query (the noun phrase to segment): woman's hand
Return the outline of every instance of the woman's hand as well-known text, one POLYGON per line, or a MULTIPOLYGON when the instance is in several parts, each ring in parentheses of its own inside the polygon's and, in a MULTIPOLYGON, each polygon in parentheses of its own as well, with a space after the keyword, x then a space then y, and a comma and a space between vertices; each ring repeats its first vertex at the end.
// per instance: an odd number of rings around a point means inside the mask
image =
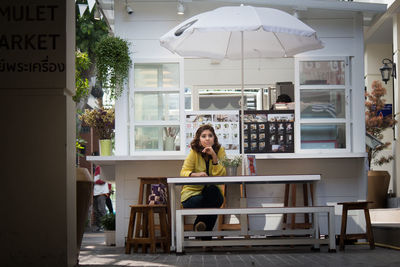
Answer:
POLYGON ((195 172, 191 173, 191 177, 201 177, 208 176, 206 172, 202 172, 194 173, 195 172))
POLYGON ((202 152, 211 156, 212 158, 213 164, 218 164, 218 158, 215 152, 211 146, 209 147, 205 147, 202 151, 202 152))
POLYGON ((216 154, 212 147, 210 145, 209 147, 205 147, 202 151, 202 153, 204 153, 212 156, 215 155, 216 155, 216 154))

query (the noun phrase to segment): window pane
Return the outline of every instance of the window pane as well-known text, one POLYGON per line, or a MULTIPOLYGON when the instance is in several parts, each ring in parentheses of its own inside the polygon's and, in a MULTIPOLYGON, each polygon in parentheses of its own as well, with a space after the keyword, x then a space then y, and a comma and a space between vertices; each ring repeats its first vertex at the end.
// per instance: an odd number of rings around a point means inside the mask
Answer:
POLYGON ((301 124, 301 149, 327 149, 346 148, 346 144, 345 123, 339 123, 335 124, 301 124))
POLYGON ((163 64, 162 75, 162 86, 159 87, 169 88, 174 87, 179 87, 179 64, 175 63, 170 63, 168 64, 163 64))
POLYGON ((134 88, 164 88, 179 87, 179 63, 167 63, 165 64, 134 64, 134 88))
POLYGON ((143 92, 135 93, 134 102, 134 116, 135 121, 170 120, 175 120, 179 121, 179 93, 172 93, 150 92, 149 93, 143 92))
MULTIPOLYGON (((218 89, 199 89, 199 110, 236 110, 240 109, 241 92, 241 88, 222 88, 218 89)), ((244 101, 246 110, 256 110, 257 106, 257 95, 263 96, 262 95, 263 88, 244 88, 244 101)))
POLYGON ((180 149, 180 143, 179 126, 135 126, 135 151, 147 151, 151 150, 158 151, 175 151, 180 149))
POLYGON ((185 100, 185 110, 192 110, 192 102, 191 95, 186 95, 186 93, 184 98, 185 100))
POLYGON ((300 85, 325 85, 323 84, 332 85, 345 85, 345 66, 344 61, 299 61, 300 69, 300 85))
POLYGON ((301 104, 301 118, 345 118, 345 90, 306 90, 302 89, 300 94, 301 104))

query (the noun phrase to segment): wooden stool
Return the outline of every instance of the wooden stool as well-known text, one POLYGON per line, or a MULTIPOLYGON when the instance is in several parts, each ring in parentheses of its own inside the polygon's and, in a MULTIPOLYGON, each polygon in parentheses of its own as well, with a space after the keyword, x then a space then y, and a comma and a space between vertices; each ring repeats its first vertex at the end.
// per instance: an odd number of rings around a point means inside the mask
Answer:
MULTIPOLYGON (((147 204, 148 199, 150 194, 151 194, 151 185, 154 184, 164 184, 166 187, 167 199, 167 208, 168 222, 167 220, 168 231, 170 231, 170 224, 171 218, 169 198, 168 185, 167 181, 167 177, 137 177, 140 181, 139 190, 138 203, 139 205, 143 204, 147 204)), ((141 214, 140 211, 137 217, 136 215, 136 223, 135 236, 138 236, 140 231, 142 230, 142 222, 144 219, 141 214)), ((160 230, 160 225, 155 225, 155 230, 160 230)))
MULTIPOLYGON (((138 245, 142 245, 142 252, 145 253, 147 252, 147 245, 151 246, 150 247, 150 253, 156 253, 156 244, 160 243, 163 249, 163 251, 169 253, 170 249, 170 237, 167 222, 167 205, 130 205, 131 210, 130 214, 130 218, 128 230, 128 234, 126 240, 125 253, 130 254, 132 244, 134 247, 134 252, 138 252, 138 245), (161 236, 157 237, 155 233, 155 226, 154 222, 155 212, 159 215, 160 226, 160 230, 161 236), (135 236, 133 236, 133 232, 135 227, 134 223, 136 218, 141 217, 143 218, 143 224, 140 224, 141 230, 137 231, 139 225, 136 224, 135 236)), ((137 223, 141 220, 136 220, 137 223)))
MULTIPOLYGON (((304 217, 304 223, 297 223, 295 222, 296 216, 296 214, 291 214, 291 222, 287 224, 287 214, 283 214, 283 229, 286 229, 286 226, 290 226, 291 229, 300 228, 306 229, 311 227, 312 225, 310 222, 309 214, 305 212, 304 217)), ((284 207, 288 207, 289 205, 289 191, 291 191, 291 205, 292 207, 296 207, 296 184, 285 184, 284 203, 284 207)), ((303 193, 303 202, 304 206, 309 206, 308 195, 308 188, 306 183, 302 185, 303 193)), ((313 192, 313 184, 309 184, 310 188, 311 201, 311 205, 314 205, 313 192)))
POLYGON ((340 250, 344 250, 345 246, 345 240, 364 238, 368 240, 371 249, 375 249, 374 241, 369 212, 368 203, 373 203, 369 201, 364 201, 362 202, 346 202, 338 203, 338 205, 343 205, 342 220, 341 225, 340 244, 340 250), (363 208, 366 222, 366 233, 354 234, 346 234, 347 220, 348 210, 361 210, 363 208))

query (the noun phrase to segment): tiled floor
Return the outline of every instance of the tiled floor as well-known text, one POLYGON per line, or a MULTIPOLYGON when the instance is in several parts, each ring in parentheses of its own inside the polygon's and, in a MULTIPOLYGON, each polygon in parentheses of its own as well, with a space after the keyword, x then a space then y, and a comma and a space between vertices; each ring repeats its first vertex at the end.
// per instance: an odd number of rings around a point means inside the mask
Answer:
POLYGON ((279 246, 223 249, 221 248, 214 249, 213 252, 203 252, 202 248, 197 249, 192 248, 183 255, 169 254, 149 254, 135 253, 127 255, 122 247, 109 247, 104 245, 104 236, 100 233, 85 233, 80 255, 79 260, 81 266, 191 266, 195 267, 222 266, 238 266, 242 267, 249 266, 353 266, 400 266, 400 251, 392 249, 378 247, 374 250, 370 250, 368 245, 347 245, 345 252, 339 251, 336 253, 328 253, 328 246, 322 246, 319 252, 311 251, 309 246, 299 246, 293 247, 279 246))

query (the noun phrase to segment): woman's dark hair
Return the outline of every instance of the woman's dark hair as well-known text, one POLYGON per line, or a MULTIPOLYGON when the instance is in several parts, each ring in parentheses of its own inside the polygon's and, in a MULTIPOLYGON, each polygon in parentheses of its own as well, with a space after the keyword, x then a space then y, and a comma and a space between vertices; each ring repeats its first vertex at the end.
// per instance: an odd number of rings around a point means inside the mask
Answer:
POLYGON ((285 94, 280 94, 282 95, 279 95, 276 101, 277 102, 284 103, 288 103, 292 102, 292 101, 289 95, 285 94))
POLYGON ((216 154, 218 154, 219 148, 220 150, 221 145, 218 141, 218 138, 215 133, 214 129, 211 125, 207 124, 198 128, 198 130, 197 130, 194 138, 191 142, 191 144, 190 144, 192 149, 199 153, 202 153, 203 148, 200 142, 200 137, 203 131, 208 130, 214 135, 214 143, 212 147, 216 154))

